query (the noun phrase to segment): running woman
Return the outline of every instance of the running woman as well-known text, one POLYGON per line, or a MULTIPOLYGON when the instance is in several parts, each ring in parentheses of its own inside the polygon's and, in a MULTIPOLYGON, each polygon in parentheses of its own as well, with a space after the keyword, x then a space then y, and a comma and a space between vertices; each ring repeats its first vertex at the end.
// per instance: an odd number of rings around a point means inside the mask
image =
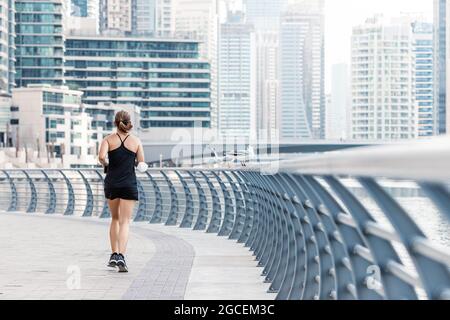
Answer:
POLYGON ((104 185, 105 196, 108 200, 108 203, 112 217, 109 234, 112 253, 107 266, 114 267, 118 266, 119 272, 128 272, 125 256, 129 234, 129 226, 135 203, 138 199, 138 193, 135 169, 136 163, 138 171, 145 172, 148 168, 145 162, 142 144, 136 136, 129 134, 133 127, 129 113, 125 111, 119 111, 115 117, 116 132, 109 135, 102 141, 99 152, 99 162, 104 166, 106 174, 104 185))

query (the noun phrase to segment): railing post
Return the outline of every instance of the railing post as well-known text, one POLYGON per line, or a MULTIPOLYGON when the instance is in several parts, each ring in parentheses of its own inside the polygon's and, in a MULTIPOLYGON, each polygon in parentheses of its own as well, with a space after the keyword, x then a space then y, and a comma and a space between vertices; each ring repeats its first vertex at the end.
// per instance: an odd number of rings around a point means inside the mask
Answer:
POLYGON ((226 171, 224 174, 228 180, 232 188, 235 200, 236 214, 234 224, 230 234, 229 239, 237 240, 242 233, 244 226, 247 214, 245 201, 244 199, 243 192, 244 187, 242 181, 240 181, 240 177, 234 172, 232 170, 231 174, 235 180, 234 182, 232 178, 226 171))
POLYGON ((139 178, 137 181, 138 193, 139 197, 138 206, 134 220, 134 221, 138 222, 139 221, 147 221, 146 214, 148 207, 148 199, 144 188, 142 183, 139 178))
POLYGON ((31 193, 30 200, 26 213, 36 212, 37 206, 37 193, 35 185, 29 174, 24 170, 21 171, 24 173, 29 184, 31 193))
POLYGON ((243 187, 243 192, 246 205, 246 216, 242 230, 237 241, 239 243, 246 243, 250 235, 252 229, 255 210, 254 208, 255 204, 255 200, 250 189, 248 180, 246 178, 242 173, 236 172, 235 174, 240 177, 241 183, 241 187, 243 187))
POLYGON ((188 185, 186 181, 183 177, 181 173, 179 171, 175 171, 182 185, 185 195, 185 211, 182 220, 180 224, 180 228, 188 228, 192 227, 193 222, 194 210, 194 203, 192 194, 188 185))
MULTIPOLYGON (((108 205, 108 201, 105 197, 105 199, 103 203, 102 211, 100 215, 100 218, 107 218, 111 217, 111 213, 108 205)), ((95 170, 95 171, 99 178, 102 183, 102 187, 103 186, 104 180, 101 170, 95 170)), ((92 197, 92 205, 93 203, 93 195, 92 197)), ((92 216, 92 213, 91 214, 92 216)))
POLYGON ((224 215, 221 227, 218 234, 220 236, 229 236, 233 227, 234 213, 234 207, 232 197, 229 191, 224 182, 220 176, 220 171, 219 173, 213 172, 213 173, 221 188, 224 199, 224 215))
POLYGON ((48 207, 46 213, 47 214, 54 214, 56 209, 56 194, 54 186, 51 180, 48 176, 46 172, 43 170, 41 170, 41 171, 45 177, 46 180, 48 185, 49 195, 48 207))
POLYGON ((67 206, 65 210, 64 215, 73 215, 75 206, 75 196, 72 184, 68 178, 63 171, 64 170, 59 170, 60 173, 65 181, 67 189, 68 195, 67 206))
POLYGON ((211 219, 208 227, 206 231, 208 233, 215 233, 219 232, 221 220, 221 208, 220 199, 217 191, 210 179, 205 172, 201 171, 201 173, 205 180, 209 188, 211 194, 212 202, 212 210, 211 219))
POLYGON ((251 191, 251 195, 253 199, 254 209, 254 213, 252 221, 252 227, 250 233, 246 242, 245 241, 245 246, 250 248, 250 250, 253 250, 252 245, 254 242, 259 230, 261 227, 260 223, 261 221, 261 214, 262 206, 261 199, 259 199, 261 191, 260 192, 259 187, 255 182, 251 172, 243 172, 243 175, 246 176, 247 180, 250 181, 249 187, 251 191))
POLYGON ((17 210, 18 198, 17 190, 15 184, 13 180, 10 176, 8 172, 5 170, 3 170, 4 173, 9 183, 11 192, 11 200, 10 204, 8 208, 8 211, 15 211, 17 210))
POLYGON ((150 173, 148 171, 147 174, 152 184, 155 194, 155 204, 154 211, 149 222, 153 224, 162 222, 162 195, 159 187, 157 183, 150 173))
POLYGON ((177 193, 172 182, 165 172, 164 171, 160 171, 167 183, 170 191, 171 202, 170 209, 165 225, 169 226, 170 225, 175 225, 177 224, 179 207, 178 206, 178 200, 177 193))
POLYGON ((77 170, 77 171, 80 175, 82 178, 85 188, 87 197, 86 202, 86 206, 84 211, 82 215, 84 217, 92 216, 93 209, 94 205, 94 200, 92 190, 90 185, 84 174, 83 174, 81 170, 77 170))
POLYGON ((206 196, 202 186, 201 185, 195 176, 195 174, 189 171, 188 172, 189 176, 191 177, 196 187, 198 195, 199 201, 199 209, 196 222, 193 229, 196 230, 205 230, 207 224, 208 218, 208 206, 206 196))

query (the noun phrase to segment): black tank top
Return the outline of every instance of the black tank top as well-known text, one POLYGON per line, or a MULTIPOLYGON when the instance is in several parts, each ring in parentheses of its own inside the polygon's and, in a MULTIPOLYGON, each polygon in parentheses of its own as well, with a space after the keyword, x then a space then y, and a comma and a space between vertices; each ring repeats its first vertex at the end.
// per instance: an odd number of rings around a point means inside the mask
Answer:
POLYGON ((121 145, 117 148, 108 152, 109 163, 105 180, 105 188, 134 188, 137 184, 135 170, 135 163, 137 154, 126 148, 124 144, 129 135, 123 140, 121 139, 119 134, 117 134, 121 141, 121 145))

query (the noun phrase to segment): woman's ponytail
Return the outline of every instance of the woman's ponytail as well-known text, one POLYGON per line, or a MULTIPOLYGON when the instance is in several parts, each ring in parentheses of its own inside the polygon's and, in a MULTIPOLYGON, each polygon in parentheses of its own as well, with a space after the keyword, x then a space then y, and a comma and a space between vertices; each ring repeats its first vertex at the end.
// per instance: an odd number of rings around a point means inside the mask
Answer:
POLYGON ((129 113, 123 110, 118 112, 117 113, 115 117, 115 124, 117 128, 121 131, 125 133, 128 133, 133 127, 133 125, 132 125, 129 113))

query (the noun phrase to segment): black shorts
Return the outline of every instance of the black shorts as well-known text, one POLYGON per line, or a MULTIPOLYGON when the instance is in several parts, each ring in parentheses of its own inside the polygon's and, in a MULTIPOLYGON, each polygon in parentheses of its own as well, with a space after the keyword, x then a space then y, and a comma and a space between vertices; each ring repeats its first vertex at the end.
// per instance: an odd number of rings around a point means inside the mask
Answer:
POLYGON ((117 188, 112 188, 106 187, 104 188, 105 196, 106 198, 110 200, 119 199, 130 200, 134 200, 138 201, 139 200, 138 195, 138 191, 137 187, 117 188))

